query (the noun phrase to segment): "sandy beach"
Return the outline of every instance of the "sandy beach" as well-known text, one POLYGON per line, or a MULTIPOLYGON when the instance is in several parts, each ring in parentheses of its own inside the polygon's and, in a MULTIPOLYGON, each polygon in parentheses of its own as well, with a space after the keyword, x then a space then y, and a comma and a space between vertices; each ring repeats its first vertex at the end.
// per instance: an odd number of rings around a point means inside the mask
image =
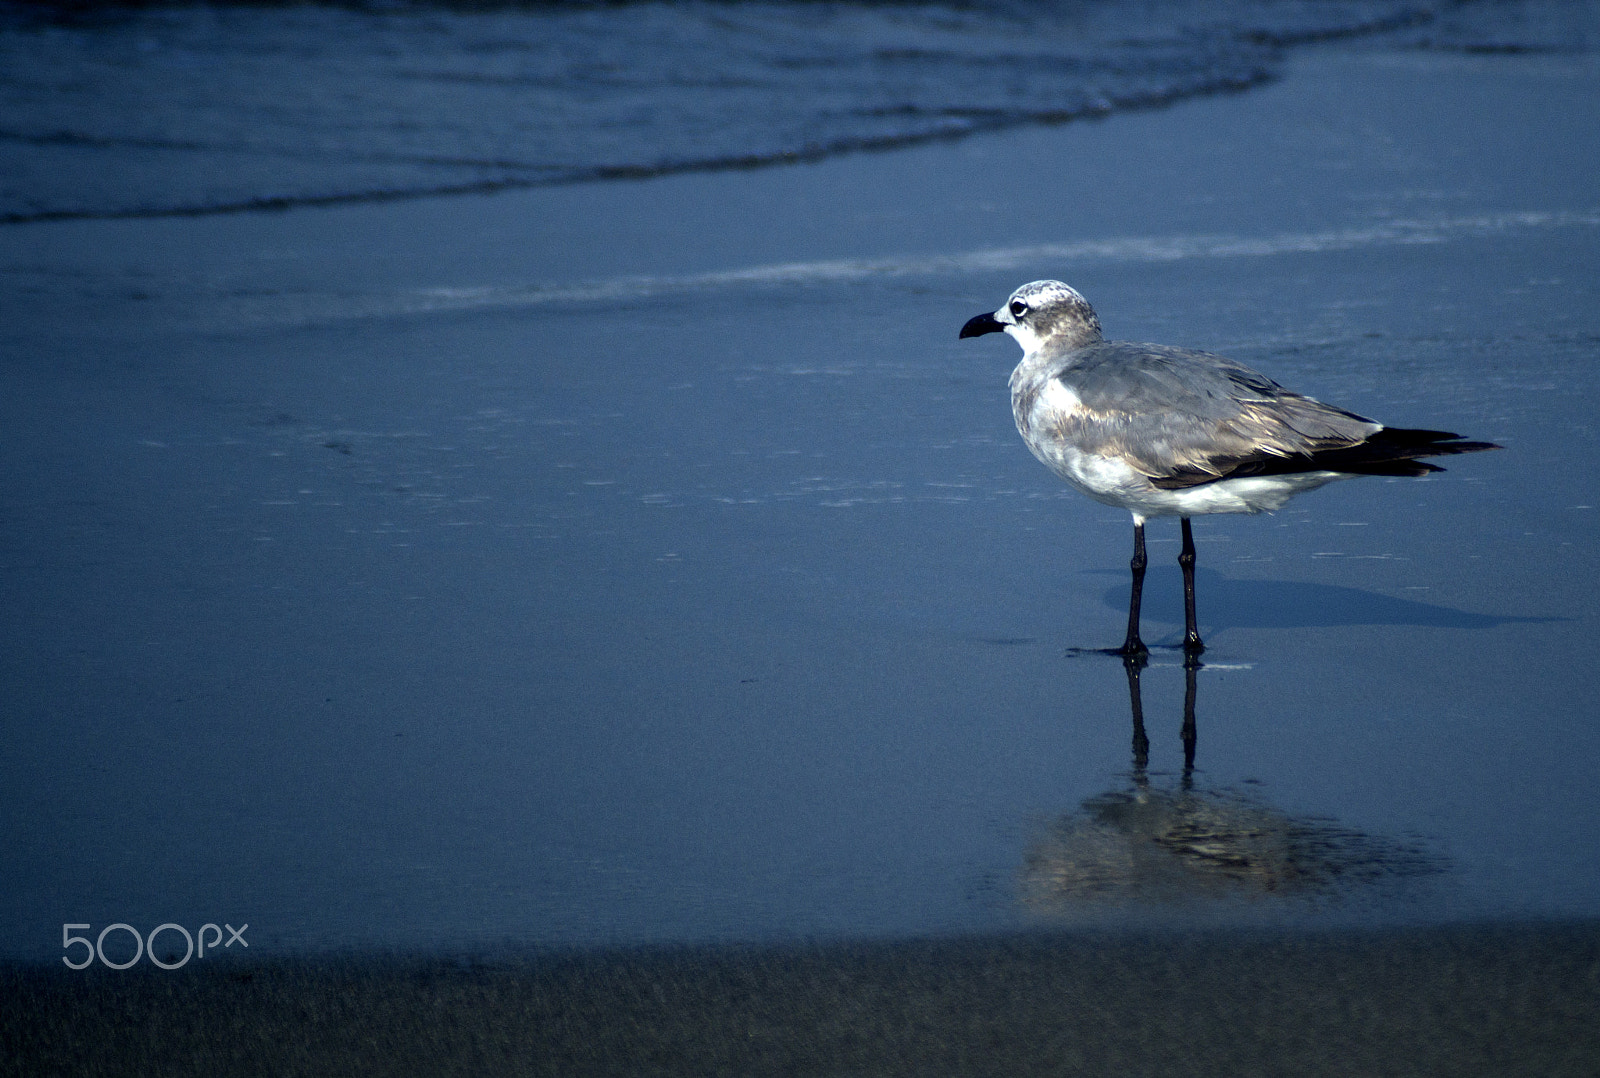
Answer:
POLYGON ((1419 1075, 1589 1075, 1600 1050, 1600 934, 1591 924, 1338 934, 1110 937, 1082 935, 768 949, 676 950, 511 958, 482 963, 408 959, 316 960, 119 979, 34 972, 1 980, 8 1002, 3 1029, 8 1065, 29 1074, 549 1074, 765 1075, 769 1074, 1004 1075, 1419 1075))
MULTIPOLYGON (((1586 1074, 1600 1058, 1597 839, 1595 423, 1600 347, 1600 67, 1591 53, 1445 53, 1355 43, 1296 51, 1274 84, 1123 115, 779 167, 270 213, 44 222, 0 227, 4 584, 0 676, 8 700, 0 767, 10 881, 0 888, 0 1060, 15 1073, 1586 1074), (1008 415, 1009 341, 956 341, 962 321, 1037 277, 1065 278, 1094 302, 1109 335, 1223 351, 1302 391, 1397 425, 1447 428, 1503 444, 1427 480, 1342 482, 1269 517, 1196 520, 1206 665, 1198 674, 1196 768, 1182 776, 1180 660, 1160 647, 1142 682, 1150 764, 1130 779, 1129 689, 1120 663, 1067 657, 1067 648, 1115 643, 1126 598, 1128 515, 1072 495, 1026 455, 1008 415), (1363 850, 1362 870, 1293 895, 1237 883, 1222 902, 1021 902, 1043 841, 1103 799, 1152 791, 1363 850), (61 924, 197 924, 251 922, 249 955, 176 971, 60 968, 61 924)), ((1152 526, 1146 638, 1170 646, 1181 630, 1176 528, 1152 526)))

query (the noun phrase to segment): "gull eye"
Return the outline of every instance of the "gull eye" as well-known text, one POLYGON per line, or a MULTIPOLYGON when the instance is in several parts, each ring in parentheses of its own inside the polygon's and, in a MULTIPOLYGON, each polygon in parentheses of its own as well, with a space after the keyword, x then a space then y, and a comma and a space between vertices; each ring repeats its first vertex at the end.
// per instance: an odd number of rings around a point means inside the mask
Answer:
POLYGON ((1021 319, 1029 310, 1028 304, 1020 300, 1012 300, 1009 305, 1009 310, 1013 317, 1021 319))

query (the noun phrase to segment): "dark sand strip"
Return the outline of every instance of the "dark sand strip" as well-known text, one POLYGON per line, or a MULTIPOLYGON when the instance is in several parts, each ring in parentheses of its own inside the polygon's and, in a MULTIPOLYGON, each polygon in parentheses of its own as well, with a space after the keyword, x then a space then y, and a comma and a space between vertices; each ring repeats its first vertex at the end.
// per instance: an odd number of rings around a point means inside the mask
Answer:
POLYGON ((1475 927, 1333 934, 1061 935, 753 949, 690 948, 526 957, 480 962, 433 958, 292 960, 126 973, 10 967, 0 973, 0 1071, 10 1074, 244 1074, 833 1075, 1592 1075, 1600 1071, 1600 922, 1551 926, 1475 927))

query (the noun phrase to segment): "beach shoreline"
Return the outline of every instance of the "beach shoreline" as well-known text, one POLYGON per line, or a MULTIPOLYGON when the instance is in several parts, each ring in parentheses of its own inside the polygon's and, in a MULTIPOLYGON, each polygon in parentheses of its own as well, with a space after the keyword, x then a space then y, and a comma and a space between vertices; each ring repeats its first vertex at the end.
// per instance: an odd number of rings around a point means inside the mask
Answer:
MULTIPOLYGON (((0 1065, 23 1073, 1588 1074, 1600 1057, 1600 950, 1590 787, 1596 538, 1583 481, 1593 462, 1596 74, 1593 57, 1398 54, 1378 48, 1307 49, 1272 86, 1156 111, 779 169, 237 217, 42 223, 0 229, 2 258, 21 283, 0 417, 15 605, 0 639, 16 727, 0 773, 17 854, 1 954, 38 963, 0 967, 0 1065), (1063 648, 1113 631, 1125 594, 1126 515, 1070 502, 1015 444, 1003 393, 1012 354, 958 352, 958 326, 1024 278, 1049 272, 1082 288, 1118 335, 1227 351, 1339 403, 1507 444, 1432 484, 1330 491, 1313 515, 1203 525, 1208 653, 1201 705, 1200 783, 1270 792, 1290 815, 1332 815, 1368 832, 1436 838, 1465 879, 1415 907, 1359 908, 1336 930, 1306 911, 1288 928, 1005 934, 1027 821, 1066 811, 1127 774, 1128 710, 1120 665, 1065 664, 1063 648), (71 973, 54 966, 62 920, 151 924, 234 908, 256 923, 262 955, 205 970, 71 973), (566 950, 462 959, 484 935, 566 950), (796 938, 843 942, 679 946, 673 940, 796 938), (605 938, 656 941, 642 950, 594 949, 605 938)), ((1158 770, 1178 755, 1156 668, 1146 679, 1158 770)), ((1158 536, 1148 616, 1172 622, 1171 536, 1158 536)))

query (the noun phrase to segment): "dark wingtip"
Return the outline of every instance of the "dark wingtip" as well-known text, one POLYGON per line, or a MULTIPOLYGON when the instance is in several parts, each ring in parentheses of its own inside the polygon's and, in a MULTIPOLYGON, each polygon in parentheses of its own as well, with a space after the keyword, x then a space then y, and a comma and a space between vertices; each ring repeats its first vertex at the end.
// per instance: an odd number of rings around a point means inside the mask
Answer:
POLYGON ((1003 331, 1004 327, 991 313, 987 312, 974 317, 965 323, 960 331, 958 339, 980 336, 989 333, 1003 331))
POLYGON ((1450 432, 1420 429, 1386 428, 1369 440, 1369 445, 1382 445, 1419 456, 1456 454, 1499 449, 1504 448, 1497 443, 1464 439, 1462 435, 1450 432))
POLYGON ((1352 445, 1281 456, 1260 456, 1229 461, 1213 461, 1213 468, 1180 470, 1170 475, 1151 479, 1152 484, 1162 490, 1179 490, 1225 479, 1316 471, 1329 471, 1352 475, 1399 477, 1419 477, 1446 470, 1441 466, 1418 458, 1459 454, 1504 448, 1497 443, 1466 440, 1450 432, 1416 429, 1384 428, 1365 441, 1352 445))

